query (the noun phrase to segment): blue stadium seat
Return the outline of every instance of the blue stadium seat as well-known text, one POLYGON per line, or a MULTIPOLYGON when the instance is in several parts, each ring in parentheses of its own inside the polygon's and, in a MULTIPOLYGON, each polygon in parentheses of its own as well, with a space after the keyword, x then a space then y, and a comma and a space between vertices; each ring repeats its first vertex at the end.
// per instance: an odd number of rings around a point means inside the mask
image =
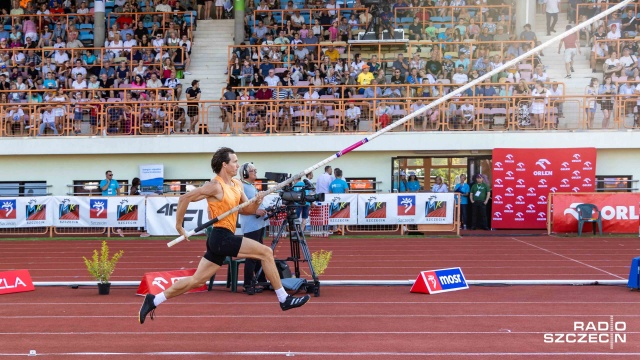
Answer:
POLYGON ((413 22, 413 18, 411 17, 405 17, 401 19, 401 23, 407 23, 412 24, 413 22))
POLYGON ((439 22, 443 22, 443 18, 441 17, 431 17, 431 21, 435 23, 439 22))
POLYGON ((78 29, 81 30, 88 30, 86 29, 92 30, 94 27, 92 23, 87 23, 89 24, 79 24, 78 29))

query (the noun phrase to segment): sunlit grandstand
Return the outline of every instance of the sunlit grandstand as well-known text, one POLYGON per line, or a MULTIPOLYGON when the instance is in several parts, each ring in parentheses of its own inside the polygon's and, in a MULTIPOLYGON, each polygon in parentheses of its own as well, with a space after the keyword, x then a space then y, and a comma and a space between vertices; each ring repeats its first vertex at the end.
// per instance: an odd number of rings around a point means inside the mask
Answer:
MULTIPOLYGON (((168 0, 155 3, 147 1, 50 1, 12 1, 4 16, 0 40, 0 134, 4 149, 1 159, 5 194, 25 194, 26 189, 52 195, 91 193, 89 183, 100 179, 105 169, 114 169, 122 181, 128 182, 144 163, 165 164, 168 192, 174 184, 198 184, 209 178, 209 170, 200 166, 212 151, 223 145, 231 146, 265 171, 293 173, 349 144, 422 108, 616 3, 561 2, 560 14, 549 18, 531 1, 484 0, 420 1, 247 1, 242 10, 230 0, 216 7, 198 2, 168 0)), ((636 179, 636 132, 640 123, 637 88, 640 77, 636 40, 637 7, 636 3, 582 31, 572 44, 556 42, 454 98, 410 120, 352 154, 337 161, 349 179, 369 179, 374 191, 397 191, 401 172, 416 174, 423 190, 431 189, 437 174, 452 188, 460 173, 484 173, 491 179, 491 150, 497 147, 597 147, 603 176, 626 174, 636 179)))

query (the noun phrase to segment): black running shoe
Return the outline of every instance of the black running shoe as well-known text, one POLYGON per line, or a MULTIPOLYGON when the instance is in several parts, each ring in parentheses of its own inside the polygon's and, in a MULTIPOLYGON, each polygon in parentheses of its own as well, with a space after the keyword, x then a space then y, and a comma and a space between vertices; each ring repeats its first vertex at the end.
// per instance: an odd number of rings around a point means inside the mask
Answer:
POLYGON ((306 295, 302 297, 295 297, 290 295, 286 298, 285 302, 280 303, 280 306, 283 311, 287 311, 287 310, 295 308, 300 307, 305 304, 311 299, 310 295, 306 295))
POLYGON ((156 307, 154 304, 154 300, 155 296, 151 294, 146 294, 142 305, 139 311, 139 324, 143 324, 145 320, 147 315, 149 315, 152 321, 154 318, 154 311, 156 307))

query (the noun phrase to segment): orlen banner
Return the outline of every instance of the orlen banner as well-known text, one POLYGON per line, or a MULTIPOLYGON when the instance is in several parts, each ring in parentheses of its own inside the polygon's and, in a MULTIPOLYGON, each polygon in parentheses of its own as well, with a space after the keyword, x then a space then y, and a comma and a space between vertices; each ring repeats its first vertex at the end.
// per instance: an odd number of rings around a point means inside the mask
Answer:
MULTIPOLYGON (((596 205, 601 212, 603 227, 603 232, 610 233, 638 233, 639 210, 638 205, 640 201, 640 193, 607 193, 587 194, 559 193, 552 196, 553 214, 553 226, 552 231, 555 233, 576 233, 578 228, 578 214, 576 208, 578 204, 588 203, 596 205)), ((591 230, 591 225, 584 223, 583 232, 587 232, 591 230)))
POLYGON ((492 202, 491 227, 499 229, 541 229, 546 228, 547 201, 549 193, 562 192, 595 192, 596 148, 568 148, 566 149, 494 149, 493 153, 492 194, 492 202))

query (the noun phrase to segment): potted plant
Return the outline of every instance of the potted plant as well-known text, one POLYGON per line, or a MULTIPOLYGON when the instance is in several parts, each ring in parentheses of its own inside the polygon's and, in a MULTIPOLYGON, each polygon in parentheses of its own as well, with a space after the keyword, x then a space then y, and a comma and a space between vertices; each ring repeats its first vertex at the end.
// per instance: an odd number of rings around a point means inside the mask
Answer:
POLYGON ((88 259, 83 256, 84 261, 88 271, 98 282, 99 295, 108 295, 110 291, 110 286, 109 279, 114 270, 117 263, 124 253, 122 249, 109 260, 109 248, 106 241, 102 242, 100 255, 98 255, 98 250, 94 250, 92 259, 88 259))

